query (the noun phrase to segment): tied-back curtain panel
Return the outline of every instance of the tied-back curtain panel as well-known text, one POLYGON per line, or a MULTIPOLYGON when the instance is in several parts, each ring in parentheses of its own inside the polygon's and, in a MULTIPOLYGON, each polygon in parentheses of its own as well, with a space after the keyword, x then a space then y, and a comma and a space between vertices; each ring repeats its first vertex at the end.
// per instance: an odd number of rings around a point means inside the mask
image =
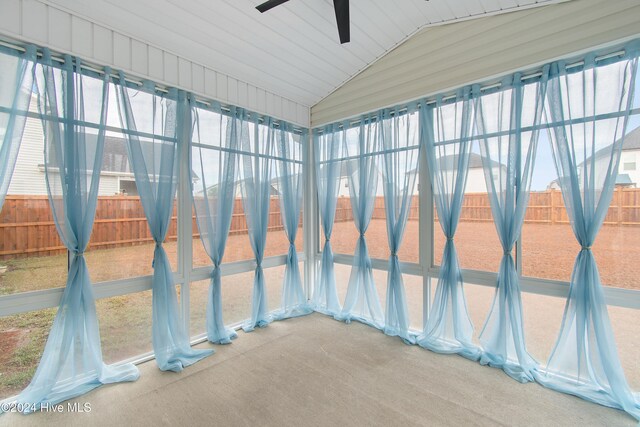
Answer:
POLYGON ((305 315, 313 311, 308 303, 304 293, 295 243, 299 227, 303 196, 303 162, 302 149, 307 139, 307 133, 295 134, 291 126, 282 123, 275 132, 275 141, 277 156, 277 181, 282 221, 289 245, 286 261, 281 302, 281 307, 274 315, 274 319, 278 320, 305 315))
POLYGON ((341 309, 337 294, 333 254, 330 241, 335 218, 342 164, 341 159, 344 153, 345 135, 345 130, 336 125, 328 125, 323 128, 321 133, 316 132, 314 136, 314 160, 319 213, 325 240, 322 251, 320 266, 317 276, 312 300, 313 310, 332 316, 337 315, 341 309))
POLYGON ((17 158, 26 121, 26 115, 32 96, 32 90, 34 79, 36 52, 35 46, 29 45, 23 55, 16 55, 0 54, 0 195, 0 211, 3 205, 9 186, 17 158))
POLYGON ((602 404, 622 409, 640 420, 640 398, 629 389, 620 363, 596 262, 591 248, 607 213, 613 194, 629 115, 632 104, 637 66, 638 43, 625 47, 625 57, 597 63, 595 53, 587 55, 581 67, 570 67, 563 61, 552 63, 548 85, 546 112, 550 123, 561 123, 550 128, 549 132, 554 160, 564 201, 574 234, 582 248, 577 256, 571 278, 569 292, 559 335, 545 371, 538 374, 538 380, 546 386, 602 404))
POLYGON ((344 123, 346 138, 345 142, 346 166, 348 177, 349 191, 354 223, 359 235, 356 243, 356 247, 344 305, 341 312, 336 319, 348 322, 354 319, 380 329, 384 328, 384 318, 373 276, 372 266, 365 235, 373 214, 378 187, 379 169, 378 161, 381 142, 381 122, 375 115, 361 118, 359 127, 348 129, 349 123, 344 123))
POLYGON ((468 166, 472 145, 471 140, 473 124, 473 102, 470 97, 471 88, 467 87, 457 91, 456 100, 444 102, 442 95, 438 97, 434 106, 422 101, 420 105, 421 129, 421 141, 426 152, 434 199, 440 224, 446 239, 435 295, 423 333, 416 339, 419 345, 433 351, 445 353, 457 353, 476 361, 480 355, 480 349, 472 343, 473 327, 467 309, 460 266, 454 243, 454 238, 461 212, 468 170, 468 166))
POLYGON ((504 79, 498 92, 481 94, 479 84, 473 87, 473 94, 476 98, 476 132, 479 137, 479 143, 488 195, 496 228, 504 253, 500 264, 496 290, 491 308, 480 335, 483 353, 479 362, 503 369, 509 376, 521 382, 533 381, 537 363, 527 351, 525 342, 522 305, 518 275, 512 253, 515 244, 520 235, 529 198, 529 193, 543 110, 549 67, 545 66, 538 81, 524 85, 521 74, 517 73, 504 79), (535 129, 522 132, 523 127, 535 129))
POLYGON ((67 283, 39 365, 29 385, 16 399, 28 413, 44 404, 53 404, 85 393, 103 384, 136 380, 140 374, 133 364, 107 366, 103 363, 100 336, 93 291, 84 254, 90 239, 96 210, 107 117, 110 73, 108 68, 101 79, 85 77, 80 73, 80 60, 67 55, 60 67, 53 65, 50 53, 46 48, 37 72, 38 104, 40 114, 49 116, 42 119, 44 138, 44 163, 47 192, 57 231, 70 256, 67 283), (95 126, 85 127, 85 122, 89 122, 95 126))
POLYGON ((215 142, 220 149, 216 150, 194 145, 192 151, 191 181, 193 185, 193 201, 200 238, 213 265, 206 310, 206 323, 207 337, 210 342, 218 344, 227 344, 238 336, 233 329, 225 327, 222 312, 221 265, 232 220, 235 202, 239 166, 237 153, 242 129, 241 119, 237 117, 239 110, 232 106, 228 115, 221 114, 220 106, 216 102, 212 109, 214 114, 208 111, 202 111, 203 117, 202 127, 199 110, 192 99, 192 113, 194 117, 193 141, 200 142, 207 137, 215 142))
POLYGON ((145 91, 135 91, 127 88, 124 76, 121 72, 118 90, 118 109, 126 143, 130 163, 134 174, 136 185, 149 227, 155 243, 153 263, 152 296, 152 320, 153 346, 157 363, 161 370, 168 370, 177 372, 211 354, 214 350, 198 350, 190 348, 189 335, 179 315, 177 294, 170 263, 165 250, 162 245, 169 229, 177 187, 181 143, 191 135, 191 129, 187 128, 185 133, 185 126, 190 126, 187 116, 188 103, 184 92, 172 88, 166 97, 155 96, 153 84, 145 83, 145 91), (153 130, 153 137, 142 137, 137 129, 139 125, 153 130), (136 104, 135 99, 142 100, 146 97, 151 97, 151 101, 144 104, 136 104), (135 97, 129 94, 134 91, 135 97))
POLYGON ((388 241, 390 251, 386 303, 384 332, 389 335, 401 337, 406 343, 415 343, 415 336, 409 333, 409 318, 403 280, 398 255, 411 209, 412 201, 417 192, 418 161, 420 152, 419 148, 407 149, 412 146, 419 146, 419 122, 416 104, 412 104, 405 114, 400 108, 384 111, 380 118, 382 123, 381 129, 382 169, 382 177, 388 241))
POLYGON ((240 183, 243 205, 248 231, 249 241, 255 257, 256 264, 252 296, 252 312, 251 317, 242 327, 245 332, 253 331, 257 327, 266 327, 273 319, 269 313, 264 273, 262 264, 264 257, 268 228, 270 207, 272 191, 276 187, 273 170, 273 161, 275 150, 275 133, 271 119, 267 117, 263 123, 258 119, 257 115, 244 112, 240 137, 240 148, 243 152, 252 154, 242 154, 240 161, 241 178, 240 183))

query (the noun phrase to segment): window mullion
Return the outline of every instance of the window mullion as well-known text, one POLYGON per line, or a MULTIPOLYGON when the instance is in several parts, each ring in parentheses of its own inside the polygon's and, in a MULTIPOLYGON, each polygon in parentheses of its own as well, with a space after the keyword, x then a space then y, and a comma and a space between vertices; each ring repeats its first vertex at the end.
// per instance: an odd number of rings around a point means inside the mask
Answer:
POLYGON ((177 136, 182 142, 179 146, 181 153, 180 157, 178 191, 177 199, 178 209, 178 217, 177 224, 178 232, 177 242, 178 264, 178 275, 182 277, 183 281, 180 290, 181 315, 185 330, 190 336, 190 279, 192 267, 192 255, 193 244, 192 240, 191 197, 190 171, 191 159, 190 140, 191 142, 191 109, 185 105, 184 112, 180 117, 183 121, 182 134, 177 136))
MULTIPOLYGON (((433 213, 434 203, 426 155, 426 150, 421 148, 419 158, 419 243, 420 263, 422 268, 423 278, 423 325, 425 325, 429 315, 429 311, 431 304, 431 282, 430 271, 433 265, 434 238, 433 219, 433 213)), ((420 126, 420 141, 423 141, 426 136, 422 133, 426 130, 424 126, 420 126)), ((420 114, 427 114, 431 112, 431 108, 425 111, 421 111, 420 114)))
POLYGON ((303 226, 305 261, 305 275, 304 288, 307 299, 311 299, 316 273, 316 258, 318 251, 318 233, 319 221, 318 208, 315 188, 314 157, 313 159, 314 152, 312 132, 309 132, 308 137, 303 146, 303 172, 305 187, 303 198, 303 226))

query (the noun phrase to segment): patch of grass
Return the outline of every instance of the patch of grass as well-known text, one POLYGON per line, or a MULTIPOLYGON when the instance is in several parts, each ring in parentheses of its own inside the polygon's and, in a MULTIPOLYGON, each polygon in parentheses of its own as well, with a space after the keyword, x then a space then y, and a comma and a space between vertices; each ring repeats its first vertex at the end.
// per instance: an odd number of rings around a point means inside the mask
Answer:
POLYGON ((22 370, 20 370, 9 373, 3 373, 0 376, 0 391, 2 392, 2 396, 9 396, 12 394, 16 393, 25 388, 35 373, 37 366, 32 366, 22 370))
POLYGON ((29 328, 26 338, 28 342, 24 345, 19 347, 15 350, 12 365, 21 367, 37 365, 42 355, 53 320, 53 315, 50 321, 37 328, 29 328))
POLYGON ((0 366, 0 398, 7 397, 26 387, 34 374, 43 352, 45 344, 57 310, 53 309, 47 309, 0 318, 0 330, 4 331, 11 330, 18 330, 20 337, 12 349, 6 349, 9 351, 8 360, 0 366))
POLYGON ((8 268, 6 272, 0 276, 0 295, 29 291, 59 287, 65 286, 67 275, 67 255, 60 255, 26 258, 0 261, 0 264, 6 265, 8 268))

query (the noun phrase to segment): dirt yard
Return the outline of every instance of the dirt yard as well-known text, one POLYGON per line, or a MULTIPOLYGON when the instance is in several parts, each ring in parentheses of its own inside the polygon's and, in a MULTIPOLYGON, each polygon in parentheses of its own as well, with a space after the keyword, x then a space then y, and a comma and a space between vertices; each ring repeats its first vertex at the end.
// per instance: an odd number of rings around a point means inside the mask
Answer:
MULTIPOLYGON (((527 224, 523 227, 523 238, 522 257, 524 275, 533 277, 569 281, 575 260, 580 248, 569 225, 527 224)), ((630 226, 602 226, 593 248, 603 285, 634 289, 640 289, 640 265, 637 261, 640 257, 640 227, 630 226)), ((493 222, 460 222, 455 237, 456 246, 462 268, 497 272, 503 252, 493 222)), ((373 220, 365 233, 371 258, 389 259, 389 250, 385 220, 373 220)), ((352 222, 335 223, 332 238, 332 246, 335 253, 353 254, 358 235, 352 222)), ((418 262, 419 246, 418 221, 409 221, 399 255, 402 262, 418 262)), ((445 240, 439 224, 434 223, 434 262, 440 264, 445 240)))

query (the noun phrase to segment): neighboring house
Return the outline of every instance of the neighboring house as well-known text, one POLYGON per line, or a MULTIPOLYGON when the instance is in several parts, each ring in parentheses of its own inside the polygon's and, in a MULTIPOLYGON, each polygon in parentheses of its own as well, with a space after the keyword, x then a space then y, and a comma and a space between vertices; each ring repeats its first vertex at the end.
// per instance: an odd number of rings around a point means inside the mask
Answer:
MULTIPOLYGON (((469 158, 468 173, 465 193, 486 193, 487 189, 482 160, 482 156, 476 153, 471 153, 469 158)), ((338 197, 350 197, 349 190, 349 167, 348 162, 357 162, 357 160, 353 160, 342 161, 339 177, 339 186, 338 197)), ((378 179, 378 188, 376 192, 377 196, 383 196, 382 179, 378 179)), ((493 166, 493 175, 497 176, 500 165, 498 162, 492 161, 493 166)), ((440 160, 446 163, 448 160, 457 161, 452 155, 451 158, 446 157, 440 160)), ((415 184, 414 194, 418 194, 418 180, 416 177, 415 184)), ((357 163, 351 163, 352 170, 357 170, 357 163)), ((418 170, 414 169, 408 172, 410 174, 416 174, 418 170)), ((502 166, 503 173, 506 173, 506 166, 502 166)))
MULTIPOLYGON (((619 173, 616 178, 615 187, 635 188, 637 183, 632 181, 629 174, 625 173, 619 173)), ((547 190, 556 190, 560 191, 561 189, 557 179, 556 179, 548 183, 547 190)))
MULTIPOLYGON (((625 136, 623 144, 616 182, 616 187, 630 187, 635 188, 640 186, 640 125, 625 136)), ((609 148, 600 151, 595 154, 597 163, 602 163, 602 167, 607 167, 609 160, 609 148)), ((561 190, 557 178, 549 183, 547 189, 561 190)), ((578 166, 579 171, 583 168, 583 163, 578 166)))
MULTIPOLYGON (((340 163, 340 170, 338 176, 339 181, 338 188, 338 197, 350 197, 350 190, 349 188, 350 184, 349 180, 350 175, 349 171, 350 169, 354 171, 358 169, 358 159, 352 159, 350 160, 342 160, 340 163)), ((378 187, 375 195, 381 196, 383 191, 382 186, 382 180, 383 179, 379 178, 378 183, 378 187)), ((322 165, 321 168, 326 166, 322 165)), ((379 169, 376 167, 377 171, 379 169)))
POLYGON ((341 161, 340 171, 339 176, 338 197, 350 197, 350 191, 349 187, 350 185, 350 176, 349 169, 358 170, 357 161, 355 158, 350 160, 345 160, 341 161))
POLYGON ((625 136, 620 162, 618 179, 616 181, 616 185, 620 185, 638 187, 640 183, 640 126, 639 126, 625 136))
MULTIPOLYGON (((350 197, 349 192, 349 174, 348 169, 347 162, 353 161, 355 160, 344 160, 340 162, 340 170, 338 174, 339 183, 338 186, 338 197, 350 197)), ((317 176, 322 176, 325 174, 322 171, 326 166, 326 164, 322 164, 320 167, 321 169, 321 173, 317 176)))
POLYGON ((472 152, 469 161, 467 180, 465 190, 465 194, 470 193, 487 193, 487 188, 481 156, 472 152))
MULTIPOLYGON (((245 184, 246 180, 242 180, 235 183, 235 198, 242 198, 243 187, 245 184)), ((278 197, 280 193, 279 194, 277 179, 273 179, 271 183, 270 193, 270 197, 278 197)), ((219 184, 213 184, 207 188, 207 195, 215 197, 219 189, 219 184)), ((195 191, 194 193, 194 197, 200 197, 203 193, 201 184, 199 185, 195 184, 195 182, 200 179, 194 176, 194 186, 195 191)))
POLYGON ((558 179, 555 179, 548 184, 546 189, 549 190, 560 190, 560 186, 558 182, 558 179))
MULTIPOLYGON (((8 191, 8 195, 47 195, 47 191, 45 179, 44 156, 44 136, 41 122, 37 119, 27 118, 22 140, 15 167, 8 191)), ((124 192, 128 195, 137 195, 134 177, 130 170, 124 139, 120 137, 107 136, 105 140, 104 155, 100 179, 99 196, 111 196, 124 192)), ((28 110, 38 113, 36 96, 33 96, 28 110)), ((95 143, 96 135, 87 135, 87 143, 95 143)))
MULTIPOLYGON (((486 183, 483 163, 481 154, 471 152, 469 157, 468 172, 465 190, 465 194, 470 193, 487 193, 487 187, 486 183)), ((500 166, 502 169, 502 173, 506 175, 506 166, 492 160, 492 173, 495 179, 498 175, 500 166)), ((441 159, 441 162, 453 161, 457 161, 457 156, 446 156, 441 159)))

